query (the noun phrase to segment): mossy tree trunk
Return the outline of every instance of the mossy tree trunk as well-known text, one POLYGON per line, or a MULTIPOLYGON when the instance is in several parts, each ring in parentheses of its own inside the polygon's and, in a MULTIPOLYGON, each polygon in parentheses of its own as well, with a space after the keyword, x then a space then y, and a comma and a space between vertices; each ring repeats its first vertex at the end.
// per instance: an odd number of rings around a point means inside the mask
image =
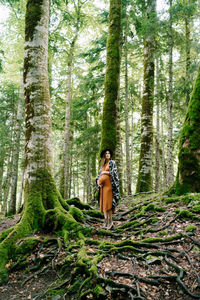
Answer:
POLYGON ((141 126, 141 144, 139 164, 139 170, 136 189, 136 192, 146 192, 152 190, 152 159, 153 137, 153 104, 154 82, 154 64, 155 42, 155 30, 156 4, 156 0, 148 0, 146 10, 146 23, 144 37, 144 85, 142 101, 141 126))
POLYGON ((17 246, 16 241, 26 235, 32 233, 38 229, 48 231, 60 231, 66 243, 68 239, 68 235, 72 228, 76 228, 79 233, 79 226, 77 229, 78 224, 70 212, 69 205, 64 202, 56 188, 52 173, 52 137, 50 100, 47 61, 48 59, 48 36, 49 14, 49 0, 28 0, 25 21, 25 41, 24 64, 24 87, 25 99, 26 121, 26 144, 25 148, 26 158, 26 162, 24 206, 22 217, 20 222, 6 232, 1 236, 0 251, 0 281, 4 281, 8 279, 7 270, 5 267, 7 260, 14 256, 17 246))
POLYGON ((183 194, 189 192, 200 192, 200 120, 200 68, 189 103, 188 109, 186 117, 181 134, 180 139, 180 145, 178 159, 179 159, 177 176, 175 184, 176 194, 183 194))
POLYGON ((106 148, 110 148, 113 152, 113 158, 115 158, 117 143, 117 103, 119 95, 120 64, 120 47, 121 25, 121 0, 110 0, 109 19, 109 25, 107 41, 107 57, 106 64, 105 87, 105 97, 103 107, 102 125, 101 138, 101 142, 100 151, 106 148))

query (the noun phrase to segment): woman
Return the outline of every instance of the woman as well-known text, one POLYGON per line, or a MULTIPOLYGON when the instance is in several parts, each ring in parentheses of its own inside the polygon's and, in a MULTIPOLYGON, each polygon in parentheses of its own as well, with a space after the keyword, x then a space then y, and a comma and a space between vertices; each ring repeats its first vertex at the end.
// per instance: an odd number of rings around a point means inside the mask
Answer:
POLYGON ((101 165, 99 174, 97 178, 97 184, 100 188, 100 211, 104 213, 105 222, 104 227, 110 230, 113 226, 112 217, 112 215, 114 212, 119 199, 119 182, 117 169, 116 164, 112 159, 111 161, 112 152, 110 149, 106 149, 101 152, 101 165))

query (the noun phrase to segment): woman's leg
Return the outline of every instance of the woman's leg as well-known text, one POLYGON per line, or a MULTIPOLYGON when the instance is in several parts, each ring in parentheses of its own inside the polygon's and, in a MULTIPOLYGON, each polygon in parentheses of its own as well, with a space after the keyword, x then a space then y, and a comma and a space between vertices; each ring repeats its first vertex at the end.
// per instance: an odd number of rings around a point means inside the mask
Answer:
POLYGON ((108 215, 108 229, 111 229, 113 226, 112 217, 112 213, 113 215, 112 209, 111 209, 107 211, 108 215))
POLYGON ((105 218, 103 227, 105 227, 105 229, 108 225, 108 211, 104 211, 104 220, 105 218))

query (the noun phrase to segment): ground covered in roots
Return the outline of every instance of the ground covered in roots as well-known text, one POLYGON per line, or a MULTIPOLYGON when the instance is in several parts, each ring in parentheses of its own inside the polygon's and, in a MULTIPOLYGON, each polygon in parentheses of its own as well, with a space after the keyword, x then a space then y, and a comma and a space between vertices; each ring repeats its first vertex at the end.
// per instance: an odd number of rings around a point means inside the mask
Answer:
MULTIPOLYGON (((174 197, 160 196, 156 194, 148 193, 125 197, 121 200, 114 216, 114 228, 110 231, 102 228, 103 222, 103 215, 89 206, 82 207, 78 201, 70 201, 71 206, 81 208, 85 221, 79 224, 85 228, 85 235, 83 239, 77 238, 75 230, 69 237, 69 243, 65 244, 63 238, 58 234, 46 234, 38 232, 31 236, 26 237, 18 242, 21 250, 16 258, 9 261, 6 267, 9 272, 9 282, 0 286, 1 299, 7 300, 18 299, 49 299, 53 300, 62 299, 118 299, 179 300, 200 299, 200 194, 191 194, 186 196, 174 197), (27 243, 31 238, 33 247, 27 243)), ((12 218, 8 218, 0 221, 0 231, 7 229, 20 219, 19 215, 12 218)))

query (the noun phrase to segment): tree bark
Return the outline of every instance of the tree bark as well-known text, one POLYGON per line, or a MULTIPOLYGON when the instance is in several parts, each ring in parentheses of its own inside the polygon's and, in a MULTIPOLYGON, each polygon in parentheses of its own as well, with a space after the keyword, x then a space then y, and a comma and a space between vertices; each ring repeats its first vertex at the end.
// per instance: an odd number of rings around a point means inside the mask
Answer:
POLYGON ((117 143, 117 102, 119 94, 120 65, 120 48, 121 26, 121 0, 110 0, 109 19, 109 24, 107 42, 107 57, 106 64, 105 87, 105 96, 103 106, 102 126, 101 137, 101 142, 100 151, 101 151, 107 148, 111 149, 113 152, 113 158, 115 158, 117 143))
POLYGON ((186 94, 186 104, 188 105, 190 97, 190 63, 191 65, 190 52, 191 45, 190 36, 190 23, 187 17, 185 19, 185 30, 186 50, 185 48, 186 54, 186 74, 185 78, 186 94))
POLYGON ((124 46, 125 66, 125 126, 126 130, 125 134, 126 148, 126 167, 127 193, 130 194, 131 194, 131 171, 130 154, 130 150, 129 137, 130 133, 129 128, 129 102, 128 83, 128 60, 127 41, 127 29, 128 31, 127 20, 126 22, 124 36, 124 46))
POLYGON ((20 98, 18 104, 17 112, 16 123, 14 133, 13 141, 14 145, 13 147, 12 170, 11 189, 10 201, 9 205, 8 214, 11 215, 16 214, 17 188, 18 174, 19 155, 20 147, 21 125, 22 115, 22 100, 23 90, 23 86, 22 84, 20 94, 20 98))
POLYGON ((167 181, 169 186, 173 184, 174 180, 174 174, 173 153, 173 42, 172 13, 171 11, 172 7, 172 0, 170 0, 170 4, 169 13, 170 17, 169 24, 169 76, 168 105, 168 138, 167 159, 167 181))
POLYGON ((190 192, 194 192, 199 193, 200 191, 200 133, 199 135, 200 129, 200 75, 200 68, 198 74, 194 87, 192 95, 190 99, 187 112, 186 117, 180 137, 180 142, 178 160, 179 158, 178 166, 178 170, 175 184, 175 188, 176 194, 182 194, 190 192))
POLYGON ((76 24, 75 23, 76 30, 73 38, 70 44, 68 59, 67 81, 67 91, 66 104, 65 119, 64 140, 64 154, 63 158, 64 160, 63 164, 64 170, 64 189, 63 193, 65 199, 70 197, 70 186, 69 182, 70 178, 70 148, 71 140, 70 142, 71 132, 71 124, 70 126, 71 120, 71 106, 72 84, 72 73, 74 57, 75 46, 80 28, 81 16, 81 3, 79 0, 78 3, 76 11, 77 15, 76 24))
POLYGON ((136 192, 146 192, 152 190, 152 159, 153 137, 153 104, 154 82, 154 56, 155 48, 154 50, 155 40, 155 36, 154 29, 151 24, 154 24, 155 20, 156 12, 156 0, 149 0, 147 4, 146 19, 147 17, 148 25, 145 29, 144 44, 144 86, 142 102, 141 127, 141 144, 139 164, 139 170, 137 184, 136 188, 136 192))
POLYGON ((155 191, 159 191, 160 187, 160 106, 159 99, 160 92, 159 77, 159 70, 158 57, 156 60, 156 142, 155 161, 155 191))

